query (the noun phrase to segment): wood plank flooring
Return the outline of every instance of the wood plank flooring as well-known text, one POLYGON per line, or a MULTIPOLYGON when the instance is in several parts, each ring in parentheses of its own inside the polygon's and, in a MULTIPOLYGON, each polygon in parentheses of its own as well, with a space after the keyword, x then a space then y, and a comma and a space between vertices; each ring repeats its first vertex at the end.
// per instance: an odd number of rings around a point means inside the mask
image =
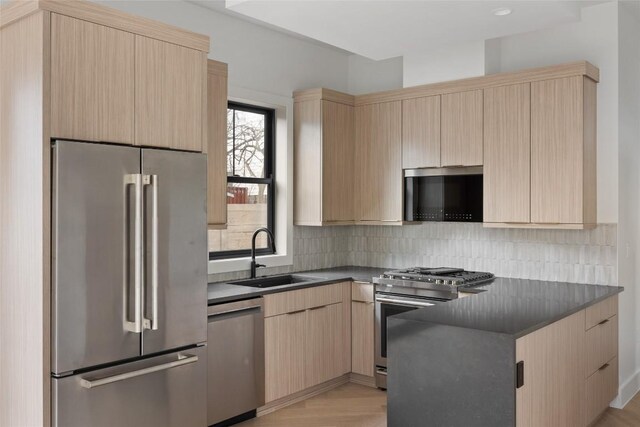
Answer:
MULTIPOLYGON (((386 427, 386 393, 380 390, 351 383, 348 383, 337 388, 267 415, 239 424, 238 427, 386 427)), ((640 392, 628 404, 623 410, 609 408, 593 427, 635 427, 640 426, 640 392)))

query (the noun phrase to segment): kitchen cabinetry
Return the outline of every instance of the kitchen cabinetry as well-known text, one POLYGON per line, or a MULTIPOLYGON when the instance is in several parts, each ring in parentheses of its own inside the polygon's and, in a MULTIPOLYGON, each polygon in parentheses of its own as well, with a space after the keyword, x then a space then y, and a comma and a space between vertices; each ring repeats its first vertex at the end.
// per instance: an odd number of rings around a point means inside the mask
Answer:
POLYGON ((373 284, 361 282, 354 282, 352 286, 352 348, 351 371, 356 374, 362 375, 373 378, 374 374, 374 331, 375 327, 374 310, 374 291, 373 284))
POLYGON ((203 147, 206 118, 206 53, 142 36, 136 36, 135 43, 136 56, 135 61, 135 141, 136 145, 162 147, 193 151, 202 151, 203 147))
POLYGON ((130 144, 134 144, 134 35, 128 32, 57 14, 51 14, 51 132, 53 137, 60 138, 130 144))
POLYGON ((344 306, 349 304, 350 282, 334 284, 264 296, 265 308, 265 386, 266 402, 268 403, 315 386, 348 373, 351 365, 344 362, 350 360, 349 336, 345 331, 350 330, 348 318, 351 309, 344 306))
POLYGON ((442 95, 441 163, 442 167, 474 166, 483 165, 483 90, 473 90, 442 95))
POLYGON ((324 89, 296 92, 294 108, 294 174, 296 184, 294 188, 294 224, 299 225, 330 225, 351 224, 354 220, 354 202, 353 198, 354 178, 353 172, 354 152, 354 124, 353 97, 324 89))
POLYGON ((117 143, 195 151, 202 151, 206 133, 206 52, 60 14, 51 13, 51 137, 117 143))
POLYGON ((520 427, 546 425, 587 426, 604 410, 616 396, 618 387, 617 354, 617 295, 516 340, 516 361, 523 363, 523 385, 516 389, 516 425, 520 427), (593 318, 597 319, 597 323, 589 322, 593 318))
POLYGON ((531 171, 530 108, 530 83, 484 89, 484 136, 483 221, 489 223, 530 223, 530 175, 531 171))
POLYGON ((356 216, 358 221, 378 223, 401 223, 403 218, 402 135, 402 110, 400 101, 393 101, 359 106, 355 108, 356 172, 356 216))
POLYGON ((440 167, 441 136, 440 131, 441 112, 440 107, 440 96, 432 96, 403 100, 402 104, 402 165, 403 169, 434 167, 440 167))
POLYGON ((563 224, 572 225, 576 228, 585 228, 594 226, 596 222, 596 82, 584 76, 574 76, 531 83, 531 222, 541 224, 563 224))
POLYGON ((217 229, 226 228, 227 220, 227 115, 228 69, 227 64, 218 61, 208 60, 207 75, 207 142, 206 146, 208 157, 208 194, 207 198, 208 204, 208 229, 217 229))

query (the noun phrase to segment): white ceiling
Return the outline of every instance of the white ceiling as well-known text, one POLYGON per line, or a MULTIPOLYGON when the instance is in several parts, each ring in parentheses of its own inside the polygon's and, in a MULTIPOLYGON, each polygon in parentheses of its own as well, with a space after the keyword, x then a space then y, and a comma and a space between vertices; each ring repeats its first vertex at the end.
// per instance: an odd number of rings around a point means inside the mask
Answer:
MULTIPOLYGON (((523 1, 507 1, 479 0, 473 1, 383 0, 226 0, 226 9, 236 15, 309 38, 376 60, 385 59, 428 50, 446 45, 487 39, 536 30, 560 24, 580 20, 580 8, 597 3, 593 1, 557 1, 553 0, 523 1), (491 12, 498 7, 508 7, 513 11, 510 15, 498 17, 491 12)), ((198 4, 220 11, 225 7, 220 0, 199 0, 198 4)))

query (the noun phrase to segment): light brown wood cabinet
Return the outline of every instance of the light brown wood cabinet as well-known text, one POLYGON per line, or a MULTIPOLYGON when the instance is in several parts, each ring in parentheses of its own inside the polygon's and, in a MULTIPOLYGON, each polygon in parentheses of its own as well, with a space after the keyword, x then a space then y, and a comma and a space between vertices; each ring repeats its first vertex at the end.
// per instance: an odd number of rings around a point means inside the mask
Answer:
POLYGON ((403 218, 403 184, 402 161, 402 109, 400 101, 393 101, 357 106, 355 110, 356 170, 356 219, 363 222, 384 223, 401 223, 403 218))
POLYGON ((476 166, 483 164, 483 90, 473 90, 442 95, 441 119, 442 123, 441 134, 441 167, 476 166))
POLYGON ((205 151, 206 125, 206 52, 153 38, 68 16, 51 13, 51 137, 117 143, 195 151, 205 151))
POLYGON ((277 400, 341 376, 350 371, 350 307, 350 282, 335 284, 268 295, 264 296, 265 314, 265 392, 267 403, 277 400))
POLYGON ((134 144, 134 34, 55 13, 51 17, 51 137, 95 141, 106 141, 114 143, 134 144))
POLYGON ((142 36, 135 36, 135 145, 145 146, 162 147, 192 151, 202 151, 205 143, 206 105, 206 86, 207 70, 206 53, 142 36))
POLYGON ((535 82, 531 86, 531 222, 541 224, 566 224, 584 228, 595 225, 596 221, 596 82, 583 75, 535 82))
POLYGON ((523 385, 516 389, 516 425, 520 427, 550 425, 575 426, 586 426, 591 424, 608 406, 615 397, 618 389, 617 342, 617 295, 516 340, 516 361, 524 363, 523 385), (595 326, 590 319, 597 319, 595 326))
POLYGON ((531 168, 530 83, 484 89, 484 132, 483 221, 491 223, 530 223, 530 202, 531 198, 530 185, 531 168))
POLYGON ((351 224, 354 220, 354 201, 353 197, 354 181, 353 167, 354 157, 354 124, 353 97, 335 92, 322 89, 308 91, 296 92, 294 108, 294 175, 296 184, 294 188, 294 225, 330 225, 351 224))
POLYGON ((351 372, 368 377, 374 377, 374 330, 375 326, 374 311, 373 284, 369 283, 354 282, 352 289, 352 351, 351 372))
POLYGON ((209 229, 217 229, 226 228, 227 220, 227 124, 228 88, 228 69, 227 64, 209 59, 207 70, 207 144, 208 188, 207 202, 208 225, 209 229))
POLYGON ((440 96, 431 96, 404 100, 402 102, 402 167, 405 169, 435 167, 440 167, 441 163, 440 159, 441 141, 440 127, 441 117, 441 103, 440 96))

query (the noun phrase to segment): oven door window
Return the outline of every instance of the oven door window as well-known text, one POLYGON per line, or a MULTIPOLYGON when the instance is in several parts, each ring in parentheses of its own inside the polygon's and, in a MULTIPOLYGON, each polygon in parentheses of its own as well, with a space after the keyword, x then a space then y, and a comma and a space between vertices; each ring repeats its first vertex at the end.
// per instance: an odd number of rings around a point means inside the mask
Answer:
POLYGON ((387 356, 387 317, 390 316, 418 309, 420 307, 415 307, 381 303, 380 306, 380 331, 381 337, 380 341, 381 351, 381 356, 386 359, 387 356))

